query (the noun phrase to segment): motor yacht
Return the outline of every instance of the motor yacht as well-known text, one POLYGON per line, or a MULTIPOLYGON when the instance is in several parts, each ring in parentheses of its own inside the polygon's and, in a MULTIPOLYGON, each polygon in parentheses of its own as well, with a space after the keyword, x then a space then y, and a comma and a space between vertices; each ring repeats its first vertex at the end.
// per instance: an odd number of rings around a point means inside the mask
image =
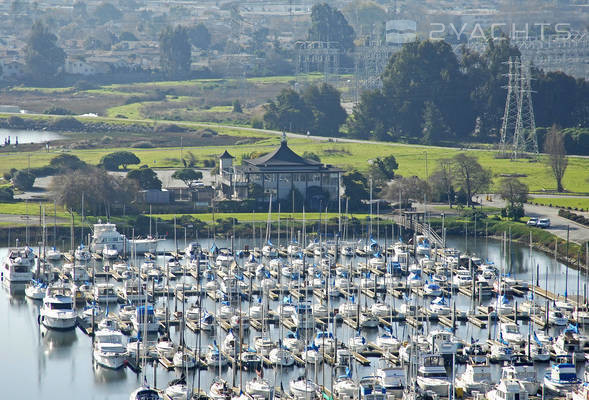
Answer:
POLYGON ((402 398, 403 393, 407 386, 407 380, 406 371, 404 367, 386 367, 384 368, 378 368, 376 371, 376 376, 380 377, 380 382, 383 388, 385 389, 387 396, 392 395, 396 398, 402 398))
POLYGON ((93 353, 94 361, 99 365, 111 369, 118 369, 124 366, 127 360, 128 353, 124 341, 124 335, 119 331, 115 331, 108 329, 104 329, 96 331, 94 338, 94 346, 93 353))
POLYGON ((116 231, 116 225, 111 223, 102 223, 99 219, 98 223, 93 225, 93 232, 90 244, 90 250, 96 253, 99 253, 103 251, 105 245, 114 246, 119 253, 120 254, 130 254, 132 250, 135 254, 155 253, 159 239, 148 238, 140 239, 133 239, 129 240, 126 236, 116 231))
POLYGON ((117 303, 118 299, 118 296, 112 284, 104 283, 99 283, 94 286, 93 290, 94 300, 98 303, 117 303))
POLYGON ((524 385, 517 380, 509 379, 501 379, 498 386, 494 389, 487 392, 486 397, 489 400, 528 400, 528 393, 525 389, 524 385))
POLYGON ((585 361, 585 353, 583 348, 578 337, 578 333, 574 332, 577 330, 575 326, 564 330, 558 337, 555 342, 553 346, 554 350, 557 355, 568 355, 573 357, 575 361, 585 361))
POLYGON ((136 312, 131 318, 134 330, 141 333, 145 332, 150 333, 159 332, 159 320, 155 315, 153 306, 149 305, 147 306, 140 306, 136 307, 136 312))
POLYGON ((35 256, 33 250, 29 247, 25 247, 23 248, 13 248, 9 249, 8 254, 4 260, 0 277, 4 280, 10 283, 28 283, 33 279, 32 268, 35 264, 35 256))
POLYGON ((502 377, 506 379, 513 379, 523 384, 527 392, 531 395, 536 394, 540 388, 541 382, 538 380, 536 370, 533 363, 520 363, 516 360, 510 365, 504 366, 502 370, 502 377))
POLYGON ((487 364, 468 364, 464 372, 456 378, 456 387, 462 387, 466 393, 471 394, 475 391, 482 393, 487 393, 494 383, 491 374, 491 367, 487 364))
POLYGON ((430 355, 432 354, 423 356, 423 362, 418 369, 417 376, 417 384, 422 390, 426 391, 430 390, 440 396, 447 396, 449 392, 450 383, 444 364, 443 356, 437 355, 430 355))
POLYGON ((74 309, 74 302, 70 288, 62 285, 52 285, 47 288, 45 296, 43 300, 43 306, 41 307, 39 317, 41 324, 50 329, 59 329, 63 330, 72 329, 76 326, 77 315, 74 309))
POLYGON ((518 325, 514 323, 502 323, 500 329, 500 331, 504 340, 506 340, 509 344, 516 345, 522 345, 525 341, 524 337, 521 333, 518 325))
POLYGON ((359 391, 359 396, 361 400, 385 400, 386 396, 384 387, 382 385, 381 377, 377 376, 365 376, 360 379, 358 383, 359 391))
POLYGON ((572 358, 569 356, 559 356, 548 371, 546 372, 543 380, 545 388, 561 396, 576 390, 581 383, 581 379, 577 378, 575 365, 572 362, 572 358))

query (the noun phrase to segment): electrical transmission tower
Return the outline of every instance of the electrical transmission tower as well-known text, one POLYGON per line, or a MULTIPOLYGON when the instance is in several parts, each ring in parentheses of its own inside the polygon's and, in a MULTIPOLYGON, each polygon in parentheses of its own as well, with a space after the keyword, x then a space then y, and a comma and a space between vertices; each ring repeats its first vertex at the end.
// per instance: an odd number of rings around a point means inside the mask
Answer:
POLYGON ((514 140, 514 157, 517 158, 518 154, 526 153, 530 153, 534 155, 538 155, 538 148, 534 113, 531 92, 531 73, 529 64, 520 61, 519 65, 520 69, 519 76, 519 96, 518 111, 516 125, 516 134, 514 140))
POLYGON ((531 85, 530 68, 528 64, 521 62, 518 58, 514 59, 510 58, 508 62, 508 76, 507 94, 501 130, 501 136, 500 149, 502 156, 507 157, 509 153, 512 158, 516 159, 526 154, 538 154, 538 149, 534 114, 531 93, 531 85))

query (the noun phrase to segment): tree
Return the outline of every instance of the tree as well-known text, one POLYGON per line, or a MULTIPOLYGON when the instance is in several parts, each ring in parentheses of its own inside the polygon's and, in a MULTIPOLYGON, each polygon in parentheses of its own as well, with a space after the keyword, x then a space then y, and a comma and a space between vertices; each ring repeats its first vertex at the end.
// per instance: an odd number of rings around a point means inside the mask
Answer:
POLYGON ((356 210, 361 208, 363 200, 369 200, 370 195, 367 177, 355 170, 342 175, 342 183, 345 189, 344 197, 347 199, 349 210, 356 210))
POLYGON ((568 163, 568 159, 566 155, 566 151, 564 145, 563 135, 554 125, 546 137, 544 145, 544 151, 548 156, 548 165, 557 184, 557 192, 563 192, 564 188, 562 182, 568 163))
POLYGON ((201 23, 189 28, 188 33, 191 44, 195 47, 204 50, 209 49, 211 41, 211 36, 208 30, 204 24, 201 23))
POLYGON ((24 190, 29 190, 33 188, 36 177, 31 173, 25 170, 22 170, 15 173, 12 179, 13 184, 17 189, 24 190))
POLYGON ((242 107, 238 99, 235 99, 232 104, 233 107, 232 112, 237 113, 242 113, 243 111, 242 107))
POLYGON ((392 56, 382 76, 383 88, 364 94, 354 113, 353 121, 350 125, 350 132, 352 136, 365 138, 370 136, 390 139, 406 137, 423 141, 443 139, 434 135, 443 135, 453 132, 460 138, 469 134, 474 126, 475 116, 469 108, 468 89, 455 53, 447 43, 440 41, 415 41, 404 45, 401 51, 392 56), (430 136, 424 138, 424 133, 430 136))
POLYGON ((453 175, 456 185, 459 189, 463 190, 466 195, 467 206, 472 206, 472 197, 476 194, 488 189, 491 183, 492 177, 491 172, 483 168, 479 163, 475 157, 469 156, 463 153, 460 153, 455 155, 452 159, 453 175))
POLYGON ((508 201, 508 205, 505 209, 504 214, 510 218, 517 221, 524 216, 524 204, 527 200, 529 191, 528 186, 520 181, 516 178, 505 177, 500 182, 499 192, 502 198, 508 201))
POLYGON ((423 202, 424 197, 429 191, 429 187, 427 183, 416 176, 410 177, 401 177, 390 181, 387 187, 383 191, 381 198, 385 199, 391 202, 397 202, 400 200, 402 204, 407 204, 412 200, 423 202))
POLYGON ((499 192, 502 198, 507 201, 511 204, 523 204, 527 202, 529 190, 527 185, 522 182, 517 178, 505 177, 500 182, 499 188, 499 192))
POLYGON ((129 171, 126 178, 135 180, 140 188, 145 190, 152 189, 156 189, 160 190, 162 186, 162 183, 155 172, 149 167, 143 166, 141 168, 129 171))
POLYGON ((34 80, 42 83, 46 83, 52 78, 56 76, 60 69, 64 64, 66 56, 65 52, 57 44, 57 37, 49 31, 48 27, 38 20, 33 25, 25 47, 25 58, 26 70, 34 80))
POLYGON ((109 21, 118 20, 122 18, 122 12, 112 4, 107 2, 102 2, 104 3, 99 4, 94 13, 94 14, 102 24, 109 21))
POLYGON ((135 165, 140 163, 140 160, 134 153, 126 151, 119 151, 112 153, 108 154, 102 157, 100 164, 107 170, 111 171, 115 171, 119 169, 119 166, 123 166, 123 169, 126 170, 128 165, 135 164, 135 165))
POLYGON ((373 158, 370 168, 370 175, 374 182, 378 185, 382 185, 391 180, 395 178, 395 172, 398 168, 398 164, 394 156, 390 155, 383 158, 379 157, 373 158))
POLYGON ((306 159, 318 162, 322 162, 321 161, 320 157, 316 153, 308 151, 304 151, 302 155, 303 158, 306 159))
POLYGON ((426 144, 436 144, 449 136, 449 130, 439 109, 433 102, 427 101, 424 106, 422 130, 422 142, 426 144))
POLYGON ((264 106, 265 112, 263 117, 266 129, 287 130, 293 132, 305 133, 312 127, 313 119, 313 115, 312 111, 297 92, 291 89, 283 89, 277 97, 275 101, 271 101, 264 106))
POLYGON ((87 214, 100 215, 108 215, 110 206, 114 204, 125 205, 129 204, 135 197, 138 189, 136 181, 109 174, 105 170, 94 167, 90 167, 73 171, 69 170, 63 175, 55 176, 52 180, 50 186, 50 190, 53 197, 57 203, 75 211, 80 213, 82 206, 82 196, 84 196, 84 209, 87 214))
POLYGON ((335 88, 328 84, 324 83, 318 86, 311 86, 306 89, 303 94, 303 100, 310 109, 313 115, 313 121, 311 129, 314 134, 322 136, 331 136, 329 137, 339 136, 339 128, 346 120, 347 114, 341 105, 340 92, 335 88))
POLYGON ((161 32, 159 40, 160 54, 160 64, 163 71, 169 78, 179 78, 187 76, 191 69, 191 46, 188 37, 186 27, 178 26, 174 28, 168 27, 161 32))
POLYGON ((173 173, 172 178, 177 179, 183 181, 192 191, 196 186, 196 184, 202 180, 203 175, 201 171, 197 171, 193 169, 189 168, 185 168, 183 169, 177 170, 173 173))
POLYGON ((4 186, 6 187, 0 187, 0 201, 3 202, 10 202, 14 200, 14 193, 13 188, 9 186, 4 186))
POLYGON ((353 49, 354 45, 355 32, 348 22, 343 14, 338 10, 333 8, 326 3, 321 3, 313 5, 311 13, 311 26, 308 33, 308 40, 326 42, 335 42, 338 47, 345 51, 353 49))
POLYGON ((455 195, 453 183, 452 159, 440 159, 438 162, 438 167, 429 178, 429 183, 432 190, 432 201, 446 199, 451 209, 455 195))
POLYGON ((72 154, 61 153, 63 154, 58 155, 51 159, 49 165, 52 167, 61 171, 64 171, 68 169, 73 170, 84 168, 88 165, 76 156, 72 154))

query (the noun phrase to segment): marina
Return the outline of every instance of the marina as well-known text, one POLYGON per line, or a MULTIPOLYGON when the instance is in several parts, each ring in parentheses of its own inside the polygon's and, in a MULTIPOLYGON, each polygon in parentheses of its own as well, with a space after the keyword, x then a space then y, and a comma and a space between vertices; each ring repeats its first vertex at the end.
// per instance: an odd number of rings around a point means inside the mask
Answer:
MULTIPOLYGON (((3 278, 0 306, 8 327, 0 332, 6 359, 26 384, 11 382, 5 375, 0 381, 9 397, 74 398, 92 388, 93 398, 126 399, 145 382, 162 398, 179 399, 192 393, 195 398, 263 397, 306 398, 325 396, 341 399, 368 399, 375 390, 388 399, 411 396, 422 398, 500 396, 500 390, 519 390, 528 397, 563 398, 583 390, 586 351, 589 345, 583 326, 589 321, 586 305, 586 275, 558 263, 548 255, 518 244, 511 244, 509 258, 501 241, 447 237, 446 248, 428 248, 423 238, 375 240, 366 238, 340 243, 319 237, 303 245, 250 239, 201 239, 192 243, 169 240, 156 241, 157 249, 137 257, 131 245, 130 258, 77 257, 27 264, 34 281, 3 278), (529 366, 531 383, 515 389, 520 360, 529 366), (352 246, 358 250, 346 257, 341 249, 352 246), (569 378, 569 384, 557 384, 560 374, 569 378), (70 323, 72 311, 76 314, 75 326, 70 323)), ((0 249, 1 262, 17 262, 17 253, 28 259, 29 253, 0 249)))

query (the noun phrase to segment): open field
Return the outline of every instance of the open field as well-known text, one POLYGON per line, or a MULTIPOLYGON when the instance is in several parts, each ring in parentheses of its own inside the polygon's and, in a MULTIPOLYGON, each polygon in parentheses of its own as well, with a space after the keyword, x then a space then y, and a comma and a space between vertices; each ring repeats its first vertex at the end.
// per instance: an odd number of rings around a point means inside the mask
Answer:
POLYGON ((569 197, 564 196, 560 197, 534 197, 529 199, 529 202, 541 205, 551 205, 557 207, 567 208, 567 207, 580 209, 585 210, 589 210, 589 197, 585 198, 573 197, 569 197))
MULTIPOLYGON (((426 163, 428 176, 435 170, 437 160, 450 157, 461 152, 460 149, 386 143, 348 143, 340 141, 336 142, 304 138, 293 138, 288 141, 292 149, 300 154, 306 151, 317 153, 323 162, 335 165, 346 169, 357 169, 365 173, 369 167, 369 160, 394 154, 399 164, 398 174, 404 176, 418 176, 425 179, 426 173, 426 163)), ((110 148, 82 149, 71 152, 90 164, 97 164, 104 155, 117 150, 126 150, 134 152, 141 159, 141 163, 157 168, 174 168, 182 166, 180 155, 181 151, 185 154, 190 151, 200 160, 216 157, 226 149, 237 158, 237 164, 243 155, 254 152, 271 152, 280 142, 279 136, 260 131, 248 129, 219 127, 214 129, 223 135, 245 138, 256 136, 256 141, 223 146, 209 146, 203 138, 203 146, 138 149, 129 147, 121 148, 110 148)), ((495 189, 502 174, 519 174, 526 175, 520 179, 528 185, 531 191, 538 192, 555 189, 555 184, 548 168, 542 161, 545 157, 541 155, 540 162, 521 160, 495 159, 493 151, 480 151, 468 150, 469 154, 476 156, 484 167, 489 168, 493 172, 495 189)), ((11 168, 24 169, 29 165, 34 168, 45 165, 58 153, 43 150, 28 153, 22 152, 0 153, 0 173, 7 171, 11 168)), ((589 167, 589 158, 571 157, 564 179, 564 186, 568 191, 576 193, 589 193, 588 173, 589 167)), ((199 123, 185 125, 198 127, 199 123)))

